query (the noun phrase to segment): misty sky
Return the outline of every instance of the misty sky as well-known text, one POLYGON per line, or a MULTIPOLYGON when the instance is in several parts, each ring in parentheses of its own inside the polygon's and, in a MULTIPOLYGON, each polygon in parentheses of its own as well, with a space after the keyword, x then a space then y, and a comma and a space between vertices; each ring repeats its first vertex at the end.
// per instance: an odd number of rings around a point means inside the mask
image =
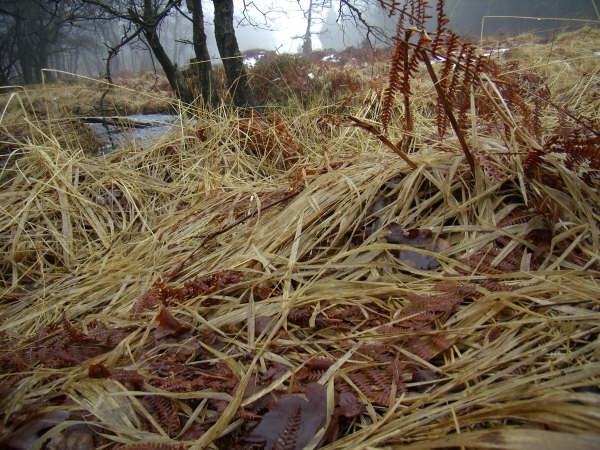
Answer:
MULTIPOLYGON (((246 12, 253 24, 248 21, 244 16, 242 0, 234 0, 236 32, 241 51, 258 48, 270 50, 277 50, 282 53, 287 52, 296 52, 302 44, 300 37, 304 35, 306 28, 306 20, 296 0, 259 0, 255 2, 257 7, 250 7, 246 12), (265 12, 266 16, 260 13, 265 12)), ((216 55, 217 51, 213 33, 212 18, 213 10, 211 2, 202 3, 205 8, 207 31, 209 39, 209 47, 212 55, 216 55)), ((313 36, 313 48, 319 48, 318 36, 313 36)), ((308 0, 300 0, 301 5, 308 5, 308 0)), ((314 31, 318 31, 316 26, 314 31)))
MULTIPOLYGON (((582 25, 597 26, 600 15, 595 1, 587 0, 446 0, 445 5, 452 29, 459 34, 476 39, 480 36, 498 38, 527 32, 543 38, 548 38, 582 25), (482 32, 483 17, 487 20, 482 32)), ((61 35, 62 42, 53 42, 51 51, 40 55, 20 55, 17 65, 13 50, 0 53, 7 65, 0 67, 3 79, 23 75, 26 71, 29 79, 33 80, 32 70, 39 71, 32 56, 44 58, 44 65, 69 72, 97 76, 105 72, 107 50, 121 45, 123 31, 128 25, 126 21, 112 20, 108 23, 79 22, 80 28, 61 35)), ((256 49, 270 50, 280 54, 298 52, 302 47, 307 25, 304 13, 311 0, 233 0, 235 8, 234 24, 241 52, 256 49)), ((316 6, 313 11, 311 28, 313 49, 343 49, 350 46, 358 47, 365 43, 366 30, 364 25, 357 28, 350 16, 351 11, 347 6, 341 9, 342 23, 337 23, 341 4, 336 0, 316 0, 316 4, 327 4, 329 8, 316 6)), ((161 42, 170 59, 180 67, 185 67, 194 56, 191 20, 173 10, 161 23, 159 31, 161 42)), ((360 10, 361 17, 371 26, 370 44, 391 45, 390 37, 395 33, 397 17, 388 18, 388 11, 381 10, 378 0, 351 0, 350 3, 360 10)), ((157 63, 141 38, 120 49, 116 57, 111 60, 111 70, 118 72, 136 72, 154 70, 157 63)), ((220 60, 214 36, 213 15, 213 2, 208 0, 203 3, 209 53, 215 64, 220 60)), ((36 30, 36 18, 26 19, 24 27, 31 26, 36 30)), ((4 21, 4 26, 17 26, 9 19, 4 21)), ((430 14, 435 15, 435 9, 430 9, 430 14)), ((9 34, 4 35, 11 42, 9 34)), ((437 2, 430 0, 431 6, 437 2)))
MULTIPOLYGON (((234 22, 239 46, 241 51, 256 49, 272 50, 281 53, 294 53, 300 50, 307 25, 301 6, 307 8, 310 0, 246 0, 247 10, 243 10, 244 0, 234 0, 235 10, 234 22)), ((570 0, 571 8, 566 9, 563 0, 552 1, 546 0, 527 1, 517 0, 505 0, 501 2, 490 0, 446 0, 447 12, 451 18, 451 25, 456 32, 478 36, 482 16, 488 14, 506 14, 566 17, 578 10, 582 10, 584 15, 594 18, 594 13, 587 0, 570 0), (533 4, 553 4, 555 9, 532 9, 533 4), (589 11, 583 11, 585 6, 589 11)), ((313 11, 312 40, 313 49, 328 48, 342 49, 348 46, 360 46, 364 38, 364 29, 360 34, 352 24, 346 23, 343 28, 336 24, 337 14, 337 3, 333 2, 333 8, 313 11)), ((193 55, 193 47, 176 41, 190 41, 192 33, 191 24, 180 16, 170 16, 166 22, 164 28, 164 42, 171 56, 179 64, 186 64, 193 55)), ((371 0, 372 8, 362 14, 370 24, 376 24, 392 35, 395 29, 395 18, 389 19, 387 13, 378 8, 378 2, 371 0)), ((203 2, 206 30, 210 55, 216 61, 219 57, 214 35, 212 1, 203 2)), ((532 22, 521 22, 515 19, 508 19, 508 27, 503 29, 501 21, 490 22, 485 31, 514 32, 531 31, 532 22)), ((541 23, 532 23, 538 27, 542 24, 546 27, 554 26, 559 32, 565 24, 561 23, 541 23)))

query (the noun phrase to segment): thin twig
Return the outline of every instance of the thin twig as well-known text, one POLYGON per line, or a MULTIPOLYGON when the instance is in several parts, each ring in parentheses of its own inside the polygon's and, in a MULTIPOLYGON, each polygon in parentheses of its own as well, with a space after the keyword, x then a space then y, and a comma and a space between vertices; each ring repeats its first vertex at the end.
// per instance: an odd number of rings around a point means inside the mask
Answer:
POLYGON ((413 170, 418 168, 417 164, 412 161, 405 152, 392 142, 384 135, 381 132, 376 126, 354 116, 348 114, 347 118, 352 121, 354 125, 359 127, 368 131, 379 139, 383 143, 401 157, 413 170))

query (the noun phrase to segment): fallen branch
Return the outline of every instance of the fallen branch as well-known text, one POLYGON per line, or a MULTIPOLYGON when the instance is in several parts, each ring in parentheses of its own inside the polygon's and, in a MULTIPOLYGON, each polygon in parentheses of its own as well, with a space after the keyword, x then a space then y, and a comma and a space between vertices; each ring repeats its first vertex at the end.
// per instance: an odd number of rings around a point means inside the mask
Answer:
POLYGON ((156 123, 152 122, 143 122, 124 117, 116 116, 109 117, 105 116, 87 116, 85 117, 78 117, 77 120, 80 120, 86 123, 99 123, 104 125, 108 125, 117 127, 136 128, 146 128, 156 126, 156 123))

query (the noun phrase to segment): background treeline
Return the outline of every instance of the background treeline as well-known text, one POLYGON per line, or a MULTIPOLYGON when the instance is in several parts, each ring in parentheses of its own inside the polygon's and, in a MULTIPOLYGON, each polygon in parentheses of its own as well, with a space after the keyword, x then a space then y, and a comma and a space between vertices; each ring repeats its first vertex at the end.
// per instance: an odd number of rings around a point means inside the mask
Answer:
MULTIPOLYGON (((73 0, 0 0, 0 85, 37 83, 41 81, 43 68, 51 68, 71 73, 100 76, 106 71, 105 62, 109 50, 120 45, 125 35, 131 31, 131 23, 119 17, 108 17, 97 5, 103 2, 73 0)), ((599 20, 598 0, 447 0, 445 7, 454 30, 461 34, 479 37, 484 16, 513 16, 508 18, 490 17, 485 18, 484 36, 507 35, 528 32, 549 36, 585 24, 567 20, 540 20, 520 19, 516 16, 528 17, 599 20)), ((382 11, 377 0, 339 0, 328 2, 318 0, 289 1, 289 7, 303 8, 308 32, 303 36, 289 36, 298 43, 298 51, 308 48, 306 40, 320 41, 322 48, 340 48, 364 45, 367 37, 370 44, 387 45, 386 37, 394 33, 396 18, 388 18, 387 13, 382 11)), ((189 10, 185 8, 190 2, 179 1, 161 21, 158 31, 163 47, 173 63, 182 66, 195 56, 192 39, 193 30, 189 10)), ((121 47, 111 62, 113 72, 138 72, 152 70, 160 65, 152 56, 147 42, 141 36, 121 47)), ((236 28, 241 52, 258 46, 275 51, 280 44, 264 30, 252 27, 253 20, 242 20, 247 11, 246 2, 235 0, 236 28)), ((213 4, 204 1, 206 12, 204 20, 210 57, 218 57, 217 45, 212 33, 213 4)), ((57 72, 46 72, 44 76, 48 80, 56 76, 57 72)), ((127 0, 132 5, 145 3, 138 0, 127 0)), ((104 2, 112 5, 128 2, 104 2)), ((152 2, 159 6, 167 1, 152 2)))

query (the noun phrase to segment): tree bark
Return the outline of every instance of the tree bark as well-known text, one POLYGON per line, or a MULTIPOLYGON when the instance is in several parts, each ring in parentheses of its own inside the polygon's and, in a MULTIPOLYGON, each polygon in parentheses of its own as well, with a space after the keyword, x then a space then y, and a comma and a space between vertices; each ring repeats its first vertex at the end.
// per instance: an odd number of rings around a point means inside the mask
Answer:
POLYGON ((302 50, 303 54, 307 55, 312 53, 312 35, 311 31, 312 21, 312 16, 313 0, 310 0, 308 9, 307 14, 307 26, 303 41, 302 50))
POLYGON ((192 13, 193 33, 193 45, 196 58, 192 62, 192 71, 198 78, 200 84, 202 99, 207 103, 213 106, 218 104, 218 96, 212 78, 212 66, 207 45, 207 38, 204 27, 204 18, 201 0, 186 0, 188 10, 192 13))
POLYGON ((33 17, 26 18, 20 17, 20 11, 15 16, 15 31, 19 38, 16 45, 17 53, 17 58, 20 64, 24 84, 41 83, 41 70, 46 67, 47 55, 46 56, 47 46, 43 43, 51 38, 44 35, 45 33, 41 19, 33 17))
POLYGON ((245 69, 239 48, 233 25, 233 0, 213 0, 214 8, 214 18, 215 36, 220 55, 225 69, 229 91, 233 97, 235 105, 239 107, 256 107, 256 101, 248 81, 247 73, 245 69))
POLYGON ((179 99, 190 104, 193 100, 193 95, 191 91, 185 84, 182 74, 172 62, 161 43, 157 31, 157 23, 154 9, 152 5, 152 0, 144 0, 144 14, 142 26, 144 36, 149 46, 165 73, 170 85, 179 99))

